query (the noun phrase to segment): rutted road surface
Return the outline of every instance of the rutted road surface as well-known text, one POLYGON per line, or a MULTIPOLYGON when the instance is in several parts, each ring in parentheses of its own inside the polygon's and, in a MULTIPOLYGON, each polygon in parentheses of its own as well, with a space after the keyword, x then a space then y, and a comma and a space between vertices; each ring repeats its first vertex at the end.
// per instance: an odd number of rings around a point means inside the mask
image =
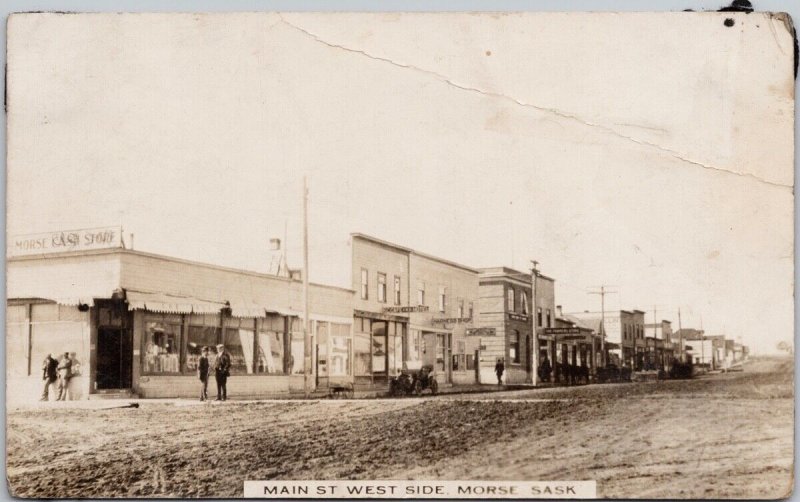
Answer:
POLYGON ((590 386, 416 399, 335 401, 324 402, 278 401, 188 406, 146 402, 139 408, 100 410, 76 409, 41 409, 9 412, 7 419, 7 471, 12 495, 28 497, 109 497, 132 496, 241 497, 244 479, 418 479, 597 480, 598 496, 658 498, 780 498, 790 494, 793 453, 793 361, 763 360, 747 364, 743 373, 710 376, 692 381, 590 386))

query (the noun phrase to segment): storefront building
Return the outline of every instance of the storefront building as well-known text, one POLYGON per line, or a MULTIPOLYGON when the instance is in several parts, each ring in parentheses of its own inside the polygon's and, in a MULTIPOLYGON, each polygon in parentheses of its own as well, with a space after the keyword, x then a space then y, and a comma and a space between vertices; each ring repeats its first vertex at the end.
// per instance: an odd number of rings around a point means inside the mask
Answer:
MULTIPOLYGON (((41 393, 41 364, 48 352, 58 356, 69 351, 75 362, 70 388, 71 399, 84 399, 94 395, 154 397, 198 397, 197 365, 201 348, 209 347, 213 358, 217 344, 223 343, 233 359, 228 388, 230 397, 263 397, 304 391, 302 283, 298 280, 222 267, 114 247, 27 256, 12 256, 8 259, 7 354, 8 400, 27 399, 41 393)), ((353 379, 352 290, 313 284, 309 287, 312 349, 311 387, 353 379)), ((213 377, 209 386, 214 394, 213 377)))
POLYGON ((630 311, 624 310, 602 312, 576 312, 569 314, 581 320, 596 322, 603 318, 607 342, 611 342, 615 348, 609 351, 607 363, 639 370, 643 369, 645 356, 644 323, 644 312, 637 310, 630 311))
POLYGON ((598 333, 599 329, 599 322, 595 325, 590 321, 585 321, 570 314, 562 314, 561 307, 556 307, 557 314, 555 327, 544 331, 554 338, 550 361, 554 361, 551 380, 557 383, 564 383, 568 381, 570 376, 578 376, 582 379, 588 380, 594 374, 601 361, 601 350, 602 344, 598 333))
POLYGON ((477 326, 481 328, 493 328, 491 334, 479 331, 474 331, 481 335, 478 345, 482 348, 480 360, 481 383, 495 383, 494 367, 498 359, 503 359, 505 368, 504 383, 533 383, 533 372, 547 359, 552 362, 552 351, 556 349, 553 337, 544 332, 555 325, 554 280, 541 274, 537 278, 536 299, 533 298, 531 274, 506 267, 493 267, 480 270, 477 326), (534 365, 534 349, 533 338, 534 324, 539 340, 538 366, 534 365))
POLYGON ((389 376, 395 375, 404 369, 418 369, 422 364, 433 366, 437 380, 442 384, 475 382, 474 352, 477 348, 464 335, 473 325, 473 317, 477 292, 477 270, 369 236, 361 234, 352 234, 352 270, 353 288, 356 293, 353 301, 355 382, 385 385, 389 376))

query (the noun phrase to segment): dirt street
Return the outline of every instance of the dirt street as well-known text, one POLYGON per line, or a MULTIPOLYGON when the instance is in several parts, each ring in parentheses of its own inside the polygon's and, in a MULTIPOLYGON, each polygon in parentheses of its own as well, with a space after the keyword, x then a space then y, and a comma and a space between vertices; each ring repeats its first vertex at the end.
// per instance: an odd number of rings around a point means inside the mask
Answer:
POLYGON ((24 497, 121 497, 128 496, 241 497, 244 479, 432 479, 597 480, 599 496, 617 498, 780 498, 790 494, 793 456, 793 368, 790 360, 759 360, 745 365, 745 372, 706 376, 695 380, 528 390, 501 393, 387 400, 280 401, 185 405, 145 402, 138 408, 103 410, 73 409, 34 409, 7 413, 7 472, 11 494, 24 497))

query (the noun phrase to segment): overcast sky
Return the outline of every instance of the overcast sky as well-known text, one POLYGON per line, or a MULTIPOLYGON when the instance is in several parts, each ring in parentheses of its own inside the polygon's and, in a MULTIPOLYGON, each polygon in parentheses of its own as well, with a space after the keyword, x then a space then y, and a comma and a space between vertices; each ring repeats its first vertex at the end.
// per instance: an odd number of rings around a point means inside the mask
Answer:
POLYGON ((290 266, 301 266, 302 175, 310 177, 311 280, 350 287, 349 233, 362 232, 475 267, 505 265, 525 269, 533 258, 556 283, 556 301, 567 311, 599 310, 599 298, 586 294, 589 287, 607 284, 620 293, 607 297, 607 308, 641 309, 677 324, 680 306, 684 325, 740 338, 759 352, 773 351, 778 341, 793 339, 792 118, 793 114, 792 41, 782 20, 759 14, 729 14, 735 26, 724 27, 722 14, 660 14, 432 15, 285 14, 215 15, 16 15, 9 26, 9 86, 8 233, 15 234, 122 224, 139 250, 266 272, 269 237, 282 237, 287 225, 290 266))

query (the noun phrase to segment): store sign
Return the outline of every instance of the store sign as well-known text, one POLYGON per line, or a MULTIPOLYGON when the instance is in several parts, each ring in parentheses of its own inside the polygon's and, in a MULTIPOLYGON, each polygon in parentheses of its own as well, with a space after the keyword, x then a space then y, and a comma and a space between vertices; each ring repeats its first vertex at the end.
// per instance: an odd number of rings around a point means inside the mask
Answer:
POLYGON ((435 324, 448 324, 467 323, 471 322, 473 318, 435 318, 430 321, 435 324))
POLYGON ((496 336, 496 328, 489 328, 483 327, 485 328, 470 328, 466 329, 466 336, 496 336))
POLYGON ((122 246, 122 234, 121 227, 104 227, 100 228, 63 231, 11 236, 8 243, 7 252, 8 257, 26 256, 99 249, 117 248, 122 246))
POLYGON ((402 306, 384 307, 382 312, 391 313, 407 313, 428 312, 430 308, 429 306, 419 305, 417 306, 402 306))
POLYGON ((565 327, 561 328, 544 328, 543 333, 549 335, 558 335, 577 334, 581 334, 581 330, 579 328, 569 327, 565 327))
POLYGON ((511 320, 526 321, 526 323, 529 319, 530 318, 526 315, 513 313, 508 313, 508 318, 511 320))

